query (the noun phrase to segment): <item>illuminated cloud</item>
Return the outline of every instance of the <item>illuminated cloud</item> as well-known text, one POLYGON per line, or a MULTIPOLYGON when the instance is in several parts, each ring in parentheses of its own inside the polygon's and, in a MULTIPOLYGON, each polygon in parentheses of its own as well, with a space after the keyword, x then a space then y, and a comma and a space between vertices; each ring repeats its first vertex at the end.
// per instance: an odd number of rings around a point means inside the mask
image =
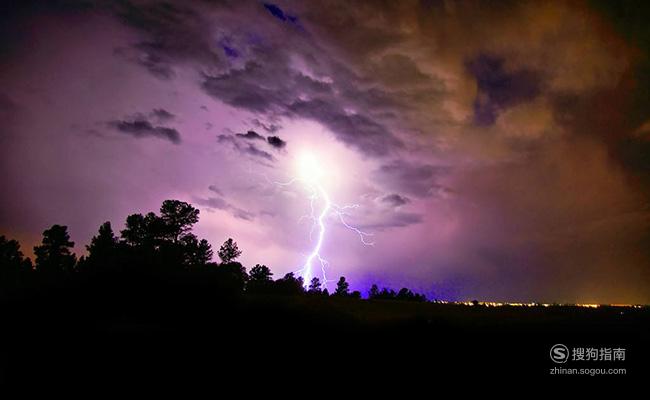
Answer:
POLYGON ((22 248, 30 248, 47 223, 67 223, 77 244, 87 243, 99 224, 109 218, 117 225, 128 213, 155 210, 166 197, 178 197, 217 212, 204 213, 197 229, 215 245, 230 235, 240 241, 246 263, 265 262, 281 274, 292 270, 309 244, 298 218, 307 205, 299 188, 278 188, 267 181, 292 177, 294 157, 306 148, 322 153, 330 171, 332 191, 343 202, 360 203, 350 220, 374 232, 377 245, 370 251, 335 235, 328 244, 333 264, 353 282, 405 285, 421 291, 497 300, 649 302, 650 272, 648 193, 650 187, 648 126, 650 103, 646 88, 648 74, 647 14, 625 3, 598 4, 565 1, 504 3, 403 1, 397 2, 204 2, 93 2, 62 1, 36 6, 31 1, 10 6, 2 15, 0 50, 0 111, 3 181, 0 230, 26 240, 22 248))

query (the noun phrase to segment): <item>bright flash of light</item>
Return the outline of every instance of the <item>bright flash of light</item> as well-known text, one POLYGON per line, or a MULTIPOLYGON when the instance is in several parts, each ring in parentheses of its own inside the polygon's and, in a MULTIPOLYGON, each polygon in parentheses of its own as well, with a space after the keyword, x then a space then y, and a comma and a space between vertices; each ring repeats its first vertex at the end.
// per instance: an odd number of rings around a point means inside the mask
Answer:
POLYGON ((321 254, 327 228, 327 218, 334 215, 343 226, 357 234, 363 245, 370 246, 375 244, 366 239, 373 235, 353 226, 346 222, 345 217, 350 215, 350 211, 359 208, 358 204, 340 206, 332 202, 330 197, 322 182, 326 178, 331 178, 326 174, 326 170, 312 153, 304 152, 297 159, 296 165, 298 176, 286 183, 273 182, 279 185, 286 186, 298 182, 303 183, 309 194, 308 198, 310 202, 310 214, 300 217, 300 219, 308 219, 312 221, 309 237, 314 244, 303 265, 296 273, 302 277, 304 286, 308 287, 315 274, 314 270, 318 269, 322 284, 326 287, 328 283, 333 281, 327 277, 326 269, 329 263, 321 254), (313 238, 314 231, 318 231, 315 242, 313 238))
POLYGON ((313 154, 308 152, 304 152, 298 157, 297 164, 297 169, 298 169, 300 178, 307 183, 312 184, 317 184, 322 180, 325 175, 325 172, 316 158, 313 154))

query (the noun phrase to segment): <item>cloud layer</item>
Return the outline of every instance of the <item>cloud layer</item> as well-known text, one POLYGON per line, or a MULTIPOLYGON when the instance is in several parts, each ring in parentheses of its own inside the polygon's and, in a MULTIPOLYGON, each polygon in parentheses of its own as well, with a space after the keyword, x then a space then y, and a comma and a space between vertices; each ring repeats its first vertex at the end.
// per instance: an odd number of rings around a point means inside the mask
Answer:
POLYGON ((14 34, 0 42, 0 113, 4 194, 0 230, 32 243, 48 223, 66 223, 79 244, 87 241, 101 221, 112 218, 116 224, 128 213, 156 208, 164 198, 179 197, 205 208, 200 227, 215 245, 229 235, 239 238, 246 262, 264 262, 284 273, 295 269, 309 245, 307 225, 296 222, 308 206, 303 189, 276 185, 296 174, 294 159, 306 149, 319 154, 327 166, 332 193, 339 201, 357 205, 347 221, 374 233, 375 248, 361 246, 349 232, 333 224, 331 241, 326 244, 334 274, 344 274, 363 288, 374 281, 395 286, 405 284, 434 296, 504 300, 650 302, 649 190, 650 182, 648 127, 650 107, 644 85, 650 81, 644 10, 627 10, 628 5, 596 5, 584 2, 385 2, 203 2, 89 2, 63 1, 37 7, 30 4, 11 6, 3 17, 14 34))

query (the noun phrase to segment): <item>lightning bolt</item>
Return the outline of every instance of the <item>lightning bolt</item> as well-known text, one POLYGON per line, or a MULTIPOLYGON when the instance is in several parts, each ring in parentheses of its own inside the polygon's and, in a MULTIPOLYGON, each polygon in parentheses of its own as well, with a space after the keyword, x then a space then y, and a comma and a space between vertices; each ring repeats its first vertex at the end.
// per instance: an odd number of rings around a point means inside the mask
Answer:
POLYGON ((318 261, 320 265, 323 280, 323 284, 326 285, 328 281, 326 273, 326 267, 328 263, 320 254, 325 235, 326 229, 325 220, 329 213, 332 207, 332 203, 328 194, 321 185, 316 185, 311 188, 310 203, 311 214, 308 217, 314 222, 310 231, 310 240, 312 239, 312 235, 314 228, 318 228, 318 237, 311 252, 308 256, 302 268, 296 272, 303 278, 304 284, 307 287, 313 277, 313 266, 314 260, 318 261), (323 201, 322 211, 316 215, 314 204, 319 198, 323 201))
POLYGON ((303 278, 304 286, 308 287, 312 279, 315 275, 315 269, 320 269, 320 275, 322 284, 326 289, 328 283, 335 281, 327 277, 327 269, 329 262, 322 256, 321 252, 327 229, 326 223, 329 216, 336 216, 342 225, 353 232, 357 234, 362 244, 373 247, 374 243, 367 240, 373 234, 365 232, 358 228, 351 225, 344 218, 351 214, 347 211, 359 208, 358 204, 340 206, 332 202, 329 195, 322 185, 315 183, 304 183, 309 191, 310 209, 310 214, 301 218, 307 218, 313 221, 310 231, 310 241, 313 241, 313 232, 317 229, 317 237, 314 242, 312 250, 307 256, 303 266, 296 273, 303 278), (315 205, 319 199, 322 204, 318 212, 315 205))
POLYGON ((327 231, 327 222, 330 217, 334 217, 346 228, 356 234, 363 245, 372 247, 375 243, 367 239, 373 235, 364 231, 348 223, 345 218, 351 215, 351 211, 360 208, 359 204, 341 205, 334 203, 326 190, 316 177, 312 176, 305 178, 296 177, 286 182, 271 181, 267 176, 263 175, 264 179, 269 183, 279 186, 290 186, 298 182, 303 183, 308 195, 310 214, 300 216, 299 221, 306 219, 313 221, 309 233, 309 240, 314 243, 311 251, 307 256, 301 268, 294 272, 303 278, 303 284, 306 289, 315 275, 319 274, 322 285, 326 288, 328 283, 335 281, 327 277, 327 269, 329 262, 322 256, 321 252, 327 231), (316 240, 312 239, 316 230, 317 234, 316 240), (317 269, 321 270, 315 273, 317 269))

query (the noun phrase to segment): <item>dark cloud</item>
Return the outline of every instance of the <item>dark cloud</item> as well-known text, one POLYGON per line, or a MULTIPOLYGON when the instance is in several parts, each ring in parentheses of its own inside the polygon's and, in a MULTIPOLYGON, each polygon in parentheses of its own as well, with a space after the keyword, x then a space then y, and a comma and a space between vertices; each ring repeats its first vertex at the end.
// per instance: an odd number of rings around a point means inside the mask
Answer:
POLYGON ((195 197, 193 200, 196 204, 207 207, 211 209, 217 209, 227 211, 231 213, 235 217, 243 220, 250 221, 254 220, 255 216, 254 214, 242 209, 235 206, 231 204, 221 197, 206 197, 208 198, 195 197))
POLYGON ((155 119, 160 123, 170 122, 171 121, 175 119, 175 115, 166 110, 161 108, 156 108, 158 109, 153 109, 151 113, 150 114, 151 117, 155 119))
POLYGON ((231 105, 259 113, 274 112, 290 117, 299 117, 314 120, 329 128, 343 142, 359 149, 364 153, 375 156, 387 155, 396 148, 402 147, 403 143, 392 134, 386 126, 363 114, 346 112, 334 99, 328 100, 329 95, 322 97, 322 92, 328 92, 329 84, 318 82, 306 76, 289 71, 284 66, 278 70, 287 76, 288 80, 285 84, 276 83, 284 80, 270 74, 269 70, 256 63, 248 63, 245 68, 205 79, 203 86, 207 93, 231 105), (313 93, 314 99, 309 100, 299 100, 300 93, 313 93))
POLYGON ((215 185, 211 185, 207 188, 211 191, 215 193, 220 196, 223 196, 223 194, 221 190, 215 185))
POLYGON ((243 142, 236 137, 231 135, 222 135, 217 136, 217 142, 221 144, 225 143, 229 144, 238 152, 245 155, 249 155, 256 158, 260 158, 264 160, 272 162, 275 161, 275 157, 269 153, 260 149, 252 143, 243 142))
POLYGON ((325 38, 338 46, 345 57, 355 60, 366 59, 398 44, 405 39, 405 32, 399 28, 399 22, 406 22, 397 2, 390 4, 385 2, 379 3, 368 2, 360 5, 347 2, 339 2, 333 3, 323 2, 317 6, 305 7, 301 10, 305 15, 301 15, 301 19, 306 26, 312 27, 325 38))
POLYGON ((162 126, 153 126, 148 120, 140 118, 136 118, 134 119, 108 121, 109 126, 120 132, 137 138, 148 137, 156 137, 168 140, 175 144, 179 144, 181 140, 180 134, 176 129, 162 126))
POLYGON ((278 125, 273 123, 265 123, 261 121, 257 118, 253 118, 251 121, 251 124, 256 127, 264 129, 266 132, 271 133, 275 133, 282 127, 278 125))
POLYGON ((251 155, 255 157, 259 157, 265 159, 269 161, 275 161, 275 158, 269 153, 265 151, 259 149, 255 146, 254 145, 249 143, 245 147, 244 145, 243 151, 241 148, 240 150, 247 154, 251 155))
POLYGON ((398 160, 381 166, 374 174, 378 180, 382 181, 387 187, 419 197, 426 197, 431 196, 439 189, 440 185, 436 183, 437 179, 450 172, 450 168, 446 166, 437 166, 425 164, 419 164, 398 160))
MULTIPOLYGON (((247 140, 254 141, 261 140, 259 141, 264 141, 274 148, 277 149, 282 149, 286 146, 286 142, 277 136, 273 136, 265 137, 252 130, 250 130, 245 133, 239 133, 235 134, 235 137, 247 140)), ((271 155, 269 153, 259 150, 255 145, 243 146, 235 140, 236 141, 230 141, 240 148, 244 147, 251 155, 261 156, 270 160, 267 156, 271 155)), ((221 140, 229 141, 229 139, 222 138, 221 140)))
MULTIPOLYGON (((145 66, 156 76, 167 78, 174 77, 174 69, 177 64, 192 64, 205 75, 201 87, 209 95, 227 104, 273 120, 279 117, 307 118, 325 125, 343 142, 371 156, 384 156, 403 146, 402 141, 396 138, 386 118, 394 116, 394 112, 385 109, 397 105, 377 87, 369 87, 367 82, 325 50, 317 47, 300 34, 274 31, 275 36, 261 37, 241 34, 234 30, 227 32, 225 25, 217 34, 214 29, 214 21, 205 17, 206 13, 199 12, 204 6, 187 7, 165 3, 155 3, 141 6, 127 5, 118 8, 118 14, 125 23, 143 32, 143 40, 127 50, 132 60, 145 66), (305 69, 295 63, 295 54, 299 55, 314 72, 306 73, 305 69), (226 51, 226 58, 237 58, 237 65, 218 56, 226 51), (345 103, 339 98, 342 93, 345 97, 345 103), (336 73, 336 81, 330 77, 336 73)), ((411 74, 418 69, 406 56, 395 55, 386 57, 390 68, 410 66, 408 75, 415 81, 427 78, 421 73, 411 74)), ((240 14, 227 14, 228 19, 236 15, 248 25, 255 24, 259 11, 253 7, 241 6, 240 14)), ((297 19, 276 5, 268 3, 263 6, 273 17, 287 22, 296 23, 297 19)), ((210 10, 228 13, 230 8, 217 5, 210 10)), ((270 133, 277 131, 277 126, 271 124, 263 127, 270 133)), ((258 24, 263 26, 269 22, 260 20, 258 24)))
POLYGON ((251 140, 265 140, 263 136, 254 131, 250 130, 245 133, 246 134, 238 133, 235 136, 240 137, 244 139, 251 140))
POLYGON ((381 231, 393 228, 401 228, 425 222, 424 221, 424 215, 416 213, 408 212, 394 211, 390 213, 384 213, 381 217, 361 225, 363 229, 369 231, 381 231))
POLYGON ((118 48, 114 50, 114 54, 127 60, 138 64, 144 67, 154 76, 162 80, 169 80, 175 77, 175 73, 170 63, 166 62, 164 58, 151 52, 143 51, 136 46, 133 48, 118 48))
POLYGON ((279 137, 277 136, 268 136, 266 140, 268 144, 277 149, 281 149, 285 147, 287 143, 279 137))
POLYGON ((424 220, 424 216, 421 214, 401 212, 396 212, 394 214, 381 224, 376 226, 386 228, 391 227, 403 227, 416 224, 422 223, 424 220))
POLYGON ((263 5, 266 10, 272 15, 281 21, 293 23, 297 23, 298 19, 297 17, 284 12, 281 8, 273 4, 269 3, 264 3, 263 5))
POLYGON ((226 56, 231 59, 236 59, 240 57, 240 54, 232 44, 230 39, 227 37, 225 37, 221 39, 220 44, 226 56))
POLYGON ((398 207, 406 204, 410 202, 410 199, 404 196, 395 193, 393 194, 389 194, 382 197, 381 197, 380 201, 383 203, 388 205, 392 207, 398 207))
POLYGON ((505 59, 486 54, 482 54, 467 62, 467 70, 475 77, 478 87, 478 93, 474 105, 474 119, 478 124, 487 125, 494 123, 500 111, 519 103, 531 100, 540 94, 541 88, 541 78, 538 72, 525 69, 510 71, 505 68, 505 59))
POLYGON ((364 153, 375 156, 386 156, 396 148, 402 147, 403 143, 389 132, 385 126, 362 114, 348 113, 333 103, 322 99, 314 100, 297 100, 289 105, 288 109, 292 113, 303 118, 311 119, 321 123, 337 134, 338 138, 345 143, 360 149, 364 153))
POLYGON ((156 77, 163 79, 170 79, 175 77, 174 65, 197 61, 210 65, 218 65, 221 60, 213 45, 210 24, 196 9, 179 3, 163 2, 154 2, 143 4, 135 4, 127 1, 118 3, 114 8, 117 15, 124 23, 145 33, 145 37, 131 47, 116 49, 116 54, 123 56, 127 59, 143 66, 156 77))
POLYGON ((266 55, 260 61, 248 61, 243 68, 230 70, 224 73, 206 76, 202 85, 203 89, 210 95, 232 106, 259 113, 271 112, 282 108, 284 103, 295 96, 291 88, 292 73, 286 64, 290 61, 282 55, 266 55))
POLYGON ((201 198, 195 197, 194 200, 197 204, 205 206, 214 209, 219 209, 223 210, 228 208, 229 204, 221 197, 215 197, 201 198))

